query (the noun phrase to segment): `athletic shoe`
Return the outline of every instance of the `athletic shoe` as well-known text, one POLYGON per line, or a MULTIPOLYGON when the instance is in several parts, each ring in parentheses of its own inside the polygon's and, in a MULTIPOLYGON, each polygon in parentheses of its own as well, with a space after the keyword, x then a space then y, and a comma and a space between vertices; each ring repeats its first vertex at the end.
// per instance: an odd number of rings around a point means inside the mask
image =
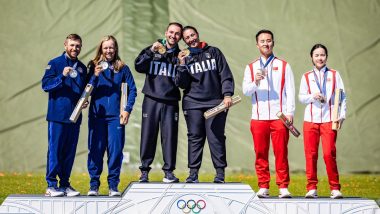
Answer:
POLYGON ((279 191, 279 196, 277 197, 282 198, 292 198, 291 194, 288 190, 288 188, 280 188, 279 191))
POLYGON ((225 183, 225 173, 224 168, 216 168, 216 171, 217 173, 214 179, 214 183, 225 183))
POLYGON ((121 193, 116 189, 110 189, 109 192, 109 196, 112 197, 117 197, 121 196, 121 193))
POLYGON ((174 174, 172 171, 165 171, 165 175, 163 179, 163 182, 166 183, 178 183, 179 181, 179 180, 174 174))
POLYGON ((330 198, 335 199, 339 199, 343 198, 343 197, 342 193, 338 190, 333 190, 332 189, 330 198))
POLYGON ((57 188, 53 187, 49 187, 46 189, 45 196, 56 197, 60 197, 65 195, 65 193, 57 188))
POLYGON ((71 197, 75 196, 79 196, 80 194, 80 192, 75 190, 72 186, 68 186, 70 187, 64 187, 63 190, 66 196, 71 197))
POLYGON ((306 193, 305 198, 318 198, 317 191, 316 189, 311 189, 313 190, 310 190, 306 193))
POLYGON ((190 174, 186 180, 186 183, 199 183, 198 176, 198 169, 190 169, 190 174))
POLYGON ((214 183, 225 183, 224 176, 225 175, 217 175, 214 179, 214 183))
POLYGON ((141 183, 145 183, 149 182, 149 177, 148 176, 149 172, 147 171, 141 171, 141 175, 139 181, 141 183))
POLYGON ((258 192, 256 193, 257 197, 262 198, 269 198, 269 189, 265 188, 260 188, 258 192))
POLYGON ((99 195, 99 191, 98 188, 92 188, 88 191, 87 196, 98 196, 99 195))

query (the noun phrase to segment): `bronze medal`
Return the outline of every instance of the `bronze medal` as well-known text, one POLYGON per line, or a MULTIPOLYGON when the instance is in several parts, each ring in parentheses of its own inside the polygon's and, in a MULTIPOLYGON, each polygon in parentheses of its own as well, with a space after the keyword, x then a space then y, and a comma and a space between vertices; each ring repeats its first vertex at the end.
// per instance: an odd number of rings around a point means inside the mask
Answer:
POLYGON ((320 103, 323 104, 326 102, 326 98, 322 96, 320 99, 320 103))
POLYGON ((264 68, 259 68, 258 71, 261 72, 262 75, 265 76, 267 75, 267 70, 264 68))

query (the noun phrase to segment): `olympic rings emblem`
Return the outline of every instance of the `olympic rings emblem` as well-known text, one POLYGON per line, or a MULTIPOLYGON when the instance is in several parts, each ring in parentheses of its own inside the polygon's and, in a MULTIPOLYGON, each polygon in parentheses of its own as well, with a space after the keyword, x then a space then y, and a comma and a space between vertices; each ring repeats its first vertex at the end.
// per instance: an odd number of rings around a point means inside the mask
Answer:
POLYGON ((205 201, 201 199, 197 201, 191 199, 186 202, 185 200, 181 199, 177 201, 177 206, 183 213, 188 214, 191 212, 195 214, 202 212, 200 211, 206 208, 206 203, 205 201))

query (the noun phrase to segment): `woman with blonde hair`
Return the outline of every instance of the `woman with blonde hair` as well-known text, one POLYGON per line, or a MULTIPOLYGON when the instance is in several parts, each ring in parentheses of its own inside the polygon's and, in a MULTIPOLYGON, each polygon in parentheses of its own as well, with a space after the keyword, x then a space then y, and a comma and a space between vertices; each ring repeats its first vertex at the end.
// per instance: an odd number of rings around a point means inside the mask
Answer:
POLYGON ((136 92, 136 88, 133 76, 128 66, 120 59, 118 50, 119 50, 117 41, 112 35, 103 37, 97 49, 95 58, 89 62, 88 67, 90 75, 92 75, 92 80, 94 88, 92 92, 89 113, 89 128, 88 147, 89 151, 88 156, 88 169, 90 177, 90 189, 88 193, 89 196, 96 196, 99 194, 100 178, 103 168, 103 157, 106 150, 107 152, 108 176, 109 196, 120 196, 121 194, 118 190, 118 185, 120 181, 120 171, 123 157, 122 153, 125 139, 125 126, 127 124, 135 102, 136 92), (120 109, 121 87, 122 83, 127 83, 128 87, 128 100, 122 112, 120 109))

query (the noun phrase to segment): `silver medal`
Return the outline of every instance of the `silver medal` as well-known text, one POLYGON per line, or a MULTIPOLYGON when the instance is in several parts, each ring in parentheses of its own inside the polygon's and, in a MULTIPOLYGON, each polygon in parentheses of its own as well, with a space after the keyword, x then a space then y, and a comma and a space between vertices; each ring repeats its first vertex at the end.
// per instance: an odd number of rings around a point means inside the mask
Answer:
POLYGON ((78 74, 77 70, 73 69, 70 69, 70 70, 69 74, 71 78, 76 78, 78 74))
POLYGON ((100 64, 103 70, 106 70, 109 66, 108 62, 104 61, 100 62, 100 64))

